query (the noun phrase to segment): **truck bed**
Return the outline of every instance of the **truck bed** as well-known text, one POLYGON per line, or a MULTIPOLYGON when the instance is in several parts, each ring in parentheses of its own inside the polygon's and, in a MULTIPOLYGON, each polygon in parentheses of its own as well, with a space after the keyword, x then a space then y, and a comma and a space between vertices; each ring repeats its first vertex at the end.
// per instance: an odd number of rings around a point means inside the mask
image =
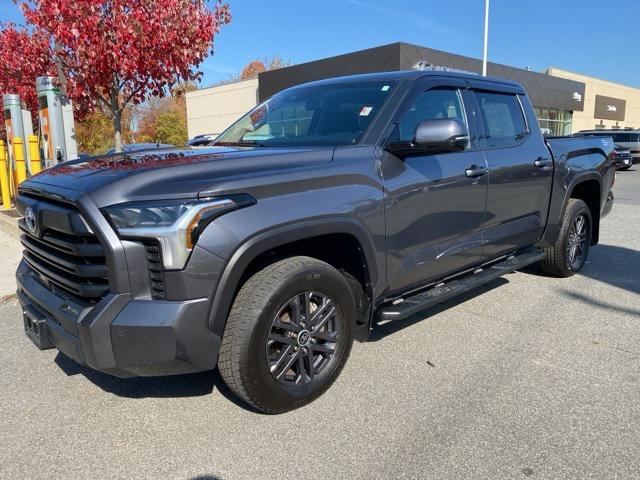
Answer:
POLYGON ((545 136, 545 142, 553 155, 555 160, 561 162, 565 159, 591 154, 597 154, 602 155, 604 159, 608 158, 613 150, 614 145, 611 137, 584 137, 562 136, 545 136))

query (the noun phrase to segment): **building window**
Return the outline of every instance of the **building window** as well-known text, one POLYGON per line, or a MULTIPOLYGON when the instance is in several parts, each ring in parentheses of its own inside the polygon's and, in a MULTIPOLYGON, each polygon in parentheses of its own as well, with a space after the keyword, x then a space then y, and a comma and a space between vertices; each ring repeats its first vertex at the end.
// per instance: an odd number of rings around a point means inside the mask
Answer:
POLYGON ((572 112, 557 109, 543 108, 534 108, 540 127, 544 133, 559 136, 571 134, 572 118, 572 112))

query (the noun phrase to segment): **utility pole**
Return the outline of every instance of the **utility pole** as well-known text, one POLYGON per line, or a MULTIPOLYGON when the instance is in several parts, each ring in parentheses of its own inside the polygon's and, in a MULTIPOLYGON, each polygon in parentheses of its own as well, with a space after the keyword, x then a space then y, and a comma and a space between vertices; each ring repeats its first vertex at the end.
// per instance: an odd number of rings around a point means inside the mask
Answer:
POLYGON ((489 15, 489 4, 490 0, 484 0, 485 4, 484 27, 484 39, 483 60, 482 75, 485 76, 487 75, 487 63, 488 41, 489 15))

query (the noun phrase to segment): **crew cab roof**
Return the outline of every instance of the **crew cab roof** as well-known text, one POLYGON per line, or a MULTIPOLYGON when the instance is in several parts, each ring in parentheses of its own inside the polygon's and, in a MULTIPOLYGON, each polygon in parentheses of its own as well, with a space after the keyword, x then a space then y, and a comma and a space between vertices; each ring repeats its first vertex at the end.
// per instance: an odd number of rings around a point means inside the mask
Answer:
POLYGON ((459 71, 433 70, 402 70, 398 71, 379 72, 351 75, 318 80, 298 85, 289 88, 293 89, 305 86, 314 86, 329 85, 335 83, 342 83, 374 81, 389 82, 404 80, 413 81, 429 77, 444 77, 465 79, 471 82, 478 82, 508 87, 511 90, 516 89, 521 90, 524 94, 524 88, 516 82, 502 78, 487 76, 484 77, 476 74, 459 71))

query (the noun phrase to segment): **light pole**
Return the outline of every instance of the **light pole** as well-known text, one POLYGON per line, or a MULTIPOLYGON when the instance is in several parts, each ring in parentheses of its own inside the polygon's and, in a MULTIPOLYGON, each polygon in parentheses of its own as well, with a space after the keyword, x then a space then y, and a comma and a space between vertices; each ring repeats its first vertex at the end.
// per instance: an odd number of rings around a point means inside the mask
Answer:
POLYGON ((483 56, 483 60, 482 75, 485 76, 487 75, 487 62, 488 40, 489 16, 489 4, 490 0, 484 0, 485 4, 484 27, 484 41, 483 56))

